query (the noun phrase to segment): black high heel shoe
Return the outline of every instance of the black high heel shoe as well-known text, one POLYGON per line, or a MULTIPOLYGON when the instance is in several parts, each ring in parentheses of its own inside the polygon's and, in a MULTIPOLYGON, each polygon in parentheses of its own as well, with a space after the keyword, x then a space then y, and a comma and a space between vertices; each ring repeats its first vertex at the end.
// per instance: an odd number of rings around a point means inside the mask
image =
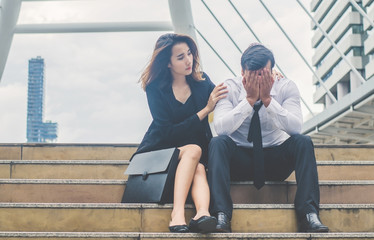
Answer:
POLYGON ((186 233, 190 232, 190 230, 188 226, 186 225, 176 225, 172 226, 169 226, 169 228, 170 232, 179 233, 186 233))

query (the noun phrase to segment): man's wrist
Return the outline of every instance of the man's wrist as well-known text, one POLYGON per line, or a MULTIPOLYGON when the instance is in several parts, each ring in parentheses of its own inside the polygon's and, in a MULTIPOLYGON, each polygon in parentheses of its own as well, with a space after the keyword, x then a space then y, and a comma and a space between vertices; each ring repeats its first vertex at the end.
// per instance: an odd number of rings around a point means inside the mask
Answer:
POLYGON ((267 97, 269 98, 262 99, 262 101, 265 107, 269 107, 268 106, 270 103, 272 98, 271 97, 267 97))
POLYGON ((257 100, 252 98, 247 98, 249 97, 246 98, 249 103, 252 107, 254 106, 257 100))

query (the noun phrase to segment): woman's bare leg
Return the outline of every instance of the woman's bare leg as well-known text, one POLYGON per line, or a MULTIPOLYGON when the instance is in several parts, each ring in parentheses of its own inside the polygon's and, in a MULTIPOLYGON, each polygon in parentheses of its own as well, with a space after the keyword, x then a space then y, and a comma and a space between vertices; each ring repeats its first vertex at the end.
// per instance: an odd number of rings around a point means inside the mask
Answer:
POLYGON ((199 163, 196 169, 195 174, 193 180, 191 193, 196 209, 196 214, 194 218, 192 219, 196 220, 201 217, 204 216, 210 216, 209 210, 210 196, 210 192, 207 180, 205 168, 203 164, 199 163))
POLYGON ((188 193, 191 186, 192 181, 194 177, 197 165, 201 157, 202 150, 198 145, 191 144, 180 147, 180 152, 179 157, 180 161, 177 168, 176 172, 174 190, 174 199, 173 210, 171 216, 171 220, 169 226, 182 225, 186 224, 185 217, 185 204, 188 193))

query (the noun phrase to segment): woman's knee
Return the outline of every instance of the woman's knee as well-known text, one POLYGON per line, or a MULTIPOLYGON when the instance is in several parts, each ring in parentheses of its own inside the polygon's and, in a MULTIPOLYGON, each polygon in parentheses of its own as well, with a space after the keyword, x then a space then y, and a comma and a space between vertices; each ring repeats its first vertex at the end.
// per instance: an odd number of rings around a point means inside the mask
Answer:
POLYGON ((201 157, 202 153, 202 151, 201 147, 195 144, 189 144, 179 148, 181 151, 180 156, 183 157, 188 157, 193 159, 197 161, 199 161, 201 157))
POLYGON ((203 164, 199 163, 196 168, 195 175, 196 176, 206 177, 206 173, 205 166, 203 164))

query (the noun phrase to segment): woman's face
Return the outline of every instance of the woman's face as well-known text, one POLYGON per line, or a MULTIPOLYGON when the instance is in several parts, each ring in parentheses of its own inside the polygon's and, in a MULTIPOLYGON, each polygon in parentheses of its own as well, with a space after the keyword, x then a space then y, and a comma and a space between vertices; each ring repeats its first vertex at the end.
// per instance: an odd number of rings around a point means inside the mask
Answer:
POLYGON ((172 48, 172 53, 168 67, 169 67, 173 76, 173 77, 178 76, 186 76, 191 74, 192 72, 193 60, 193 55, 189 47, 186 43, 176 43, 172 48))

